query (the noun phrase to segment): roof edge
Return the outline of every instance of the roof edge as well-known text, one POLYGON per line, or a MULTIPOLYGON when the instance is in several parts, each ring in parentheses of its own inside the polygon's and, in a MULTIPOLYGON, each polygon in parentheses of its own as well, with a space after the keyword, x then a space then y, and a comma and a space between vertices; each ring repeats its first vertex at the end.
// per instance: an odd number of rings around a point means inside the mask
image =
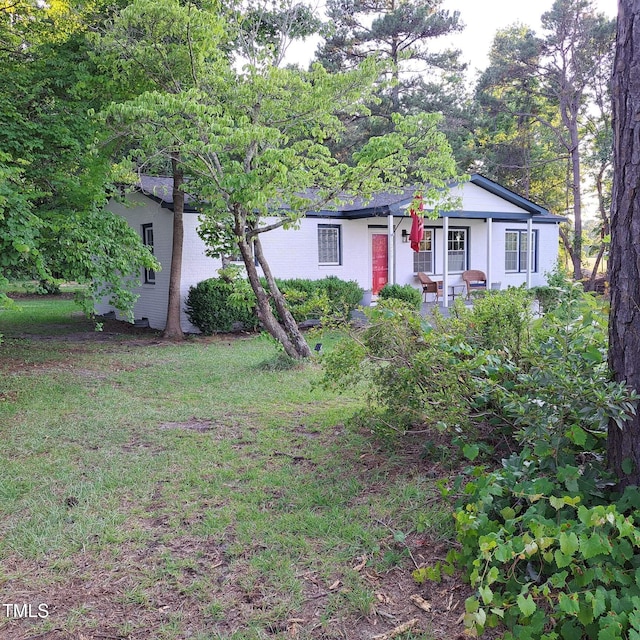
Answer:
POLYGON ((531 213, 548 216, 553 215, 549 210, 524 197, 478 173, 471 174, 470 182, 488 191, 493 194, 498 196, 511 203, 522 208, 531 213))

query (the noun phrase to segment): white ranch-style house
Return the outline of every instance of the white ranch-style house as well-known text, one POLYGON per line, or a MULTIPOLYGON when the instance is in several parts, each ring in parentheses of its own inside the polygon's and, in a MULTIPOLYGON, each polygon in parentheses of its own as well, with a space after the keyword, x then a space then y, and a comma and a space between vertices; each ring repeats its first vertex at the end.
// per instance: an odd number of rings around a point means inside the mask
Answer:
MULTIPOLYGON (((310 211, 302 220, 298 229, 269 231, 262 236, 264 251, 275 277, 320 279, 331 274, 346 280, 355 280, 366 291, 363 303, 368 304, 386 283, 409 284, 422 291, 417 272, 426 273, 431 279, 442 281, 442 292, 462 293, 462 272, 472 269, 484 271, 488 288, 499 289, 525 284, 529 287, 546 284, 546 273, 553 269, 558 257, 559 225, 564 219, 481 175, 473 174, 469 182, 451 185, 450 192, 460 205, 458 209, 442 212, 436 219, 424 218, 424 234, 419 253, 412 250, 409 240, 412 221, 409 210, 415 194, 411 188, 399 194, 381 193, 366 203, 355 200, 337 210, 310 211)), ((108 208, 123 216, 148 244, 163 267, 160 272, 142 272, 135 312, 135 318, 147 318, 151 328, 163 329, 166 321, 172 242, 172 202, 170 178, 143 177, 137 191, 127 196, 128 206, 113 201, 108 208)), ((184 301, 190 287, 207 278, 216 277, 222 261, 206 256, 204 243, 197 234, 198 213, 186 200, 184 220, 184 242, 181 291, 184 301)), ((196 332, 183 310, 181 323, 184 331, 196 332)), ((104 314, 114 310, 104 301, 96 307, 96 313, 104 314)), ((441 301, 447 306, 451 295, 443 296, 441 301)))

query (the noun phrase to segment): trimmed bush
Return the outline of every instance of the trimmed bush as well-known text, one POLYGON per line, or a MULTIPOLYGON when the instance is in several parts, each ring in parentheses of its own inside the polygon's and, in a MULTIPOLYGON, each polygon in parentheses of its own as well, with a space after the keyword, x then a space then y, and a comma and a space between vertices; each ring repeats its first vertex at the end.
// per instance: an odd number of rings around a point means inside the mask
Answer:
MULTIPOLYGON (((203 334, 210 335, 216 332, 228 332, 240 326, 246 330, 257 330, 259 323, 256 312, 255 296, 248 282, 240 270, 234 267, 219 270, 220 278, 212 278, 201 282, 190 288, 186 303, 186 312, 189 319, 203 334)), ((330 276, 320 280, 294 279, 276 281, 286 300, 294 319, 299 323, 309 319, 330 319, 335 322, 347 322, 351 313, 359 304, 364 292, 355 281, 344 281, 334 276, 330 276)))
POLYGON ((394 299, 402 301, 406 303, 411 307, 420 310, 422 303, 422 295, 420 291, 410 285, 386 284, 380 292, 379 295, 382 299, 394 299))
POLYGON ((247 330, 256 330, 259 324, 255 308, 255 298, 249 284, 239 272, 233 273, 227 270, 220 270, 223 275, 219 278, 213 278, 205 280, 190 288, 186 302, 186 314, 190 321, 205 335, 211 335, 216 332, 228 332, 240 326, 247 330))
POLYGON ((351 312, 356 309, 362 299, 363 289, 354 281, 344 281, 332 275, 319 280, 297 279, 276 280, 278 286, 285 296, 291 312, 298 323, 311 318, 324 319, 329 318, 333 321, 344 322, 349 320, 351 312))

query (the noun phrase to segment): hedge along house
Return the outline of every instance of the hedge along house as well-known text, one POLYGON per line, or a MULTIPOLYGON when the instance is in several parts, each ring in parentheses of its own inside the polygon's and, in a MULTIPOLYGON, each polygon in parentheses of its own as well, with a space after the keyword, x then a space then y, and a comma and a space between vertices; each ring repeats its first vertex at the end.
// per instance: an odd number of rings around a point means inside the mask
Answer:
MULTIPOLYGON (((333 275, 345 280, 355 280, 366 291, 363 303, 368 304, 387 283, 409 284, 421 290, 416 274, 421 271, 443 282, 443 291, 452 292, 454 286, 462 284, 461 275, 465 270, 477 269, 485 272, 490 287, 496 289, 525 284, 529 287, 546 284, 546 272, 553 270, 558 257, 559 225, 564 219, 490 180, 475 173, 468 182, 452 185, 449 193, 460 204, 459 208, 443 212, 435 219, 425 218, 423 239, 417 252, 412 250, 409 240, 412 220, 408 210, 414 198, 414 189, 407 189, 402 193, 380 193, 367 202, 357 200, 346 203, 337 210, 309 211, 296 229, 275 229, 261 236, 264 251, 275 277, 319 279, 333 275)), ((163 330, 166 318, 172 243, 172 202, 170 178, 143 177, 137 191, 127 196, 127 205, 112 201, 108 209, 123 216, 149 246, 163 267, 161 272, 142 272, 135 312, 135 318, 147 318, 151 327, 163 330)), ((198 212, 186 197, 185 209, 181 296, 184 301, 190 287, 207 278, 216 277, 222 261, 206 256, 206 246, 197 233, 199 222, 198 212)), ((182 309, 181 322, 184 331, 197 332, 182 309)), ((106 301, 95 306, 98 315, 113 311, 106 301)), ((450 297, 444 295, 443 301, 446 306, 450 297)))

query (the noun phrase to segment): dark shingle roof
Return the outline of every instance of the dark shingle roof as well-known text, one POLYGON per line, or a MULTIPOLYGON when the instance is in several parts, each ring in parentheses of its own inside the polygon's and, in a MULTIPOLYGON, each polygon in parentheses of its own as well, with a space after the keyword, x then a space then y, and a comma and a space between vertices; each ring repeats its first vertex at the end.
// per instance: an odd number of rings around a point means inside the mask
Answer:
MULTIPOLYGON (((341 217, 347 219, 352 219, 394 215, 398 216, 409 214, 407 209, 414 197, 415 187, 407 187, 398 193, 386 192, 377 193, 369 201, 359 197, 344 196, 337 199, 335 208, 326 208, 306 213, 311 217, 341 217)), ((472 174, 470 182, 488 191, 521 208, 526 212, 535 216, 536 220, 556 223, 564 221, 562 217, 551 214, 548 210, 479 174, 472 174)), ((163 207, 173 208, 172 177, 155 177, 142 175, 138 186, 140 191, 160 203, 163 207)), ((491 212, 469 212, 462 210, 454 210, 444 214, 452 217, 495 218, 515 219, 519 217, 528 218, 528 214, 508 213, 495 214, 491 212)), ((197 212, 193 199, 185 192, 185 211, 197 212)), ((313 200, 317 190, 308 190, 301 194, 313 200)))

